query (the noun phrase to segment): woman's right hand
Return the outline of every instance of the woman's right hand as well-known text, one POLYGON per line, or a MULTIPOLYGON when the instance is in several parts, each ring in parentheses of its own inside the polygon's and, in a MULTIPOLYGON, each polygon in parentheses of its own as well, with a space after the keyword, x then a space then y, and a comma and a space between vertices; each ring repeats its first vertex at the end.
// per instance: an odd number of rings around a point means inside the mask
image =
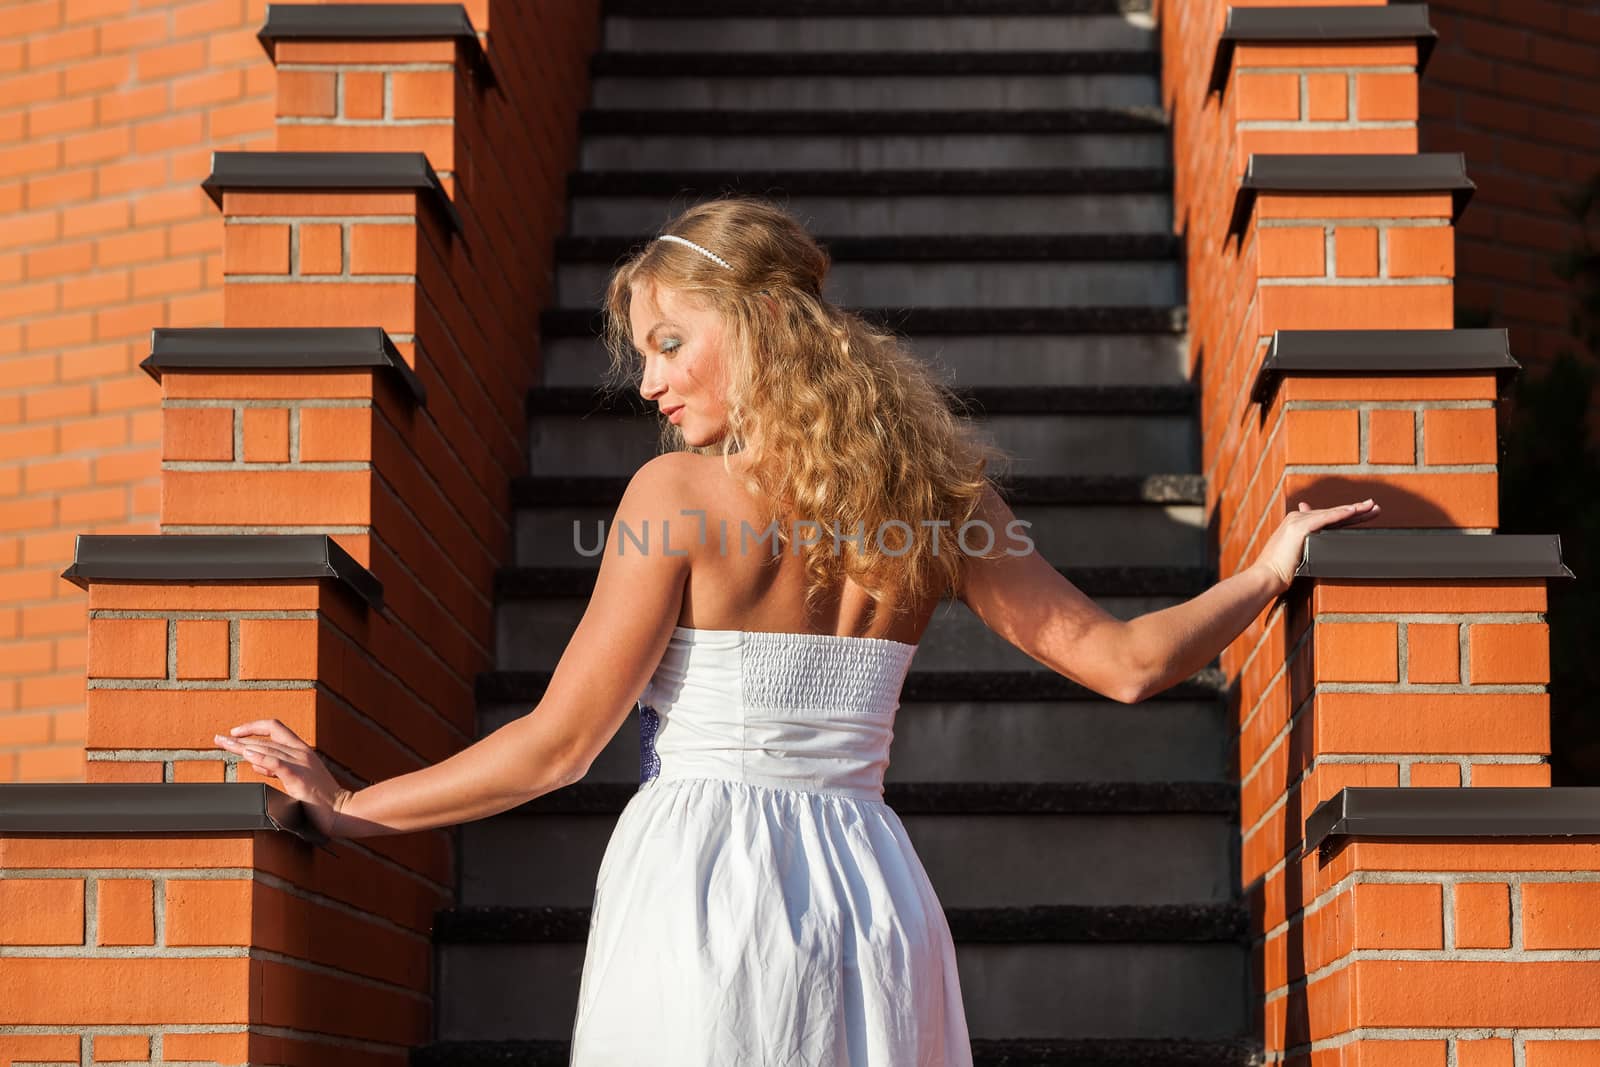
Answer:
POLYGON ((1316 530, 1366 521, 1379 513, 1381 507, 1369 498, 1362 502, 1321 509, 1311 509, 1305 501, 1300 501, 1297 510, 1285 514, 1278 528, 1264 545, 1258 558, 1252 566, 1262 568, 1278 583, 1278 594, 1287 591, 1292 584, 1293 576, 1301 561, 1307 536, 1316 530))
POLYGON ((214 735, 216 745, 248 761, 257 773, 276 779, 288 796, 303 803, 308 821, 319 831, 330 838, 334 837, 340 811, 355 791, 340 786, 317 752, 281 721, 275 718, 244 723, 231 728, 228 736, 214 735))

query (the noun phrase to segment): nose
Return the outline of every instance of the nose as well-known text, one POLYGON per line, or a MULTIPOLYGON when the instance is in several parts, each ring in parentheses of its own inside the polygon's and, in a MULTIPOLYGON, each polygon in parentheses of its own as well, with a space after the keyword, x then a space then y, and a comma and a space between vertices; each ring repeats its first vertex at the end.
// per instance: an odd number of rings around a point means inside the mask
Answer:
POLYGON ((651 402, 665 390, 665 385, 653 373, 654 361, 645 356, 640 385, 640 392, 642 397, 651 402))

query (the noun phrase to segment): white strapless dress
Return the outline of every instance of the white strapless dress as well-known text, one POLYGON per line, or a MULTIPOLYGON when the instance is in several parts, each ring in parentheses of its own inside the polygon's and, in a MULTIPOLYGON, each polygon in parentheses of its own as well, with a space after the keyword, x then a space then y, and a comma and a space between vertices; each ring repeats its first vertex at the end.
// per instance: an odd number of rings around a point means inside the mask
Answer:
POLYGON ((902 684, 917 646, 879 638, 677 628, 640 700, 641 785, 622 810, 599 869, 572 1039, 572 1067, 970 1067, 972 1060, 953 943, 942 907, 899 817, 883 800, 883 783, 902 684))

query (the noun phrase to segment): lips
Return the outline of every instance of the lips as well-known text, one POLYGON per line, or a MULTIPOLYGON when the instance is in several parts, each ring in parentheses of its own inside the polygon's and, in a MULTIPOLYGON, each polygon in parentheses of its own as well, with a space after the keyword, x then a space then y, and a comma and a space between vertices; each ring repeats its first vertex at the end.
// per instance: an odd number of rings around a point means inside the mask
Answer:
POLYGON ((682 409, 683 405, 680 404, 669 408, 665 408, 661 409, 663 415, 664 415, 670 419, 682 409))

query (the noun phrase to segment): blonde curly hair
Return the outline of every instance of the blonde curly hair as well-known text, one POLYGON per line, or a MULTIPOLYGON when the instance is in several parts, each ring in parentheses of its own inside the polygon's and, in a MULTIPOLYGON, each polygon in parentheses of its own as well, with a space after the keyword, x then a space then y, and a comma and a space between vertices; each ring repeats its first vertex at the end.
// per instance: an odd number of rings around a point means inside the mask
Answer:
POLYGON ((792 215, 773 202, 742 195, 726 195, 686 208, 657 231, 693 241, 728 263, 728 267, 676 241, 650 240, 616 267, 607 284, 603 340, 611 358, 609 385, 639 387, 643 361, 631 338, 629 303, 636 287, 658 285, 684 295, 691 304, 721 313, 728 342, 728 431, 715 445, 690 446, 677 426, 663 419, 660 451, 683 451, 727 457, 760 441, 744 480, 747 488, 768 504, 761 529, 777 523, 777 539, 786 547, 785 512, 820 523, 818 540, 798 547, 805 560, 807 606, 844 575, 861 585, 878 604, 894 589, 917 601, 955 589, 961 564, 955 534, 977 511, 991 480, 986 472, 1010 458, 984 438, 961 408, 961 401, 897 337, 821 296, 831 258, 792 215), (863 530, 861 548, 847 538, 863 530), (936 532, 924 522, 949 523, 936 532))

